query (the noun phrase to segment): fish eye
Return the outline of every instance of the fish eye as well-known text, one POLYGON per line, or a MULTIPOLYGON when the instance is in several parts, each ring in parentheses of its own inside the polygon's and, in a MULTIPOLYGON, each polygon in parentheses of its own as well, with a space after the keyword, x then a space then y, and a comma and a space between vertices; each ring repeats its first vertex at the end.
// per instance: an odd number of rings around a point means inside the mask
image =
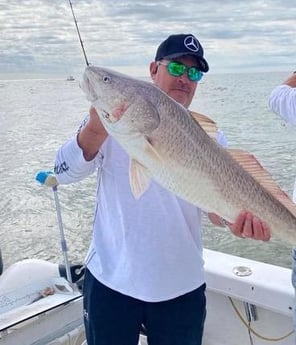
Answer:
POLYGON ((109 83, 111 81, 111 77, 107 76, 104 76, 103 79, 104 84, 105 83, 109 83))

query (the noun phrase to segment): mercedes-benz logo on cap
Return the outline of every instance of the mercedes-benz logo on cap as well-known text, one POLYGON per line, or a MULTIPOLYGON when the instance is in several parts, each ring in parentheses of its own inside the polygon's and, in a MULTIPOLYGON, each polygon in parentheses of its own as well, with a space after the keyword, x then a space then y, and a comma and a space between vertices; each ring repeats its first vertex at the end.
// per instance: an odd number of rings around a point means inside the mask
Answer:
POLYGON ((184 44, 187 49, 193 52, 197 52, 199 49, 199 45, 196 39, 194 38, 196 37, 191 36, 187 36, 184 40, 184 44))

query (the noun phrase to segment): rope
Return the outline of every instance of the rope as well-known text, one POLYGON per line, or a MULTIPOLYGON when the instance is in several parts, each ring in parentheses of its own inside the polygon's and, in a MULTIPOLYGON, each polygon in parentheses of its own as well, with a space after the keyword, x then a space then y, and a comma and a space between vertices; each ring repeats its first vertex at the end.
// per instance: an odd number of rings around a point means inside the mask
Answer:
POLYGON ((228 297, 232 306, 234 309, 239 318, 246 327, 247 327, 248 331, 252 333, 259 338, 263 340, 273 342, 277 342, 285 339, 292 335, 294 332, 294 330, 285 335, 281 337, 275 338, 263 336, 256 332, 251 326, 251 324, 246 321, 245 320, 238 309, 235 305, 231 297, 228 297))

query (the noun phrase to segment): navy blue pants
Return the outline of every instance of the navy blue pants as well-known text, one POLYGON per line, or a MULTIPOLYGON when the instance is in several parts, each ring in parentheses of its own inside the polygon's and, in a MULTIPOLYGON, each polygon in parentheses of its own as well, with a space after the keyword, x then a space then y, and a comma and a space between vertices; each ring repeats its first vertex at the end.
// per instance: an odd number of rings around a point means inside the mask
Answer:
POLYGON ((206 311, 205 284, 191 292, 176 298, 162 302, 145 302, 119 293, 109 288, 97 281, 86 268, 84 283, 84 319, 87 342, 88 345, 137 345, 142 324, 144 326, 147 334, 147 340, 149 345, 201 345, 206 311))

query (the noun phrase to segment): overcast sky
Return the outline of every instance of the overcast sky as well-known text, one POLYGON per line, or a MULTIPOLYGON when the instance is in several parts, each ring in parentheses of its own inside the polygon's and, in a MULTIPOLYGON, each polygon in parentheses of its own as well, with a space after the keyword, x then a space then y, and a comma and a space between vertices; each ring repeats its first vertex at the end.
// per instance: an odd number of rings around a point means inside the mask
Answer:
MULTIPOLYGON (((154 57, 157 45, 171 33, 194 33, 201 42, 205 51, 205 56, 209 63, 211 73, 258 71, 296 71, 296 0, 207 0, 203 1, 193 0, 182 1, 178 0, 132 0, 128 1, 114 0, 72 0, 74 10, 88 59, 91 63, 110 67, 123 72, 132 73, 138 76, 148 76, 148 64, 154 57)), ((0 0, 0 75, 8 73, 12 76, 22 74, 74 75, 83 71, 85 64, 68 0, 0 0)))

